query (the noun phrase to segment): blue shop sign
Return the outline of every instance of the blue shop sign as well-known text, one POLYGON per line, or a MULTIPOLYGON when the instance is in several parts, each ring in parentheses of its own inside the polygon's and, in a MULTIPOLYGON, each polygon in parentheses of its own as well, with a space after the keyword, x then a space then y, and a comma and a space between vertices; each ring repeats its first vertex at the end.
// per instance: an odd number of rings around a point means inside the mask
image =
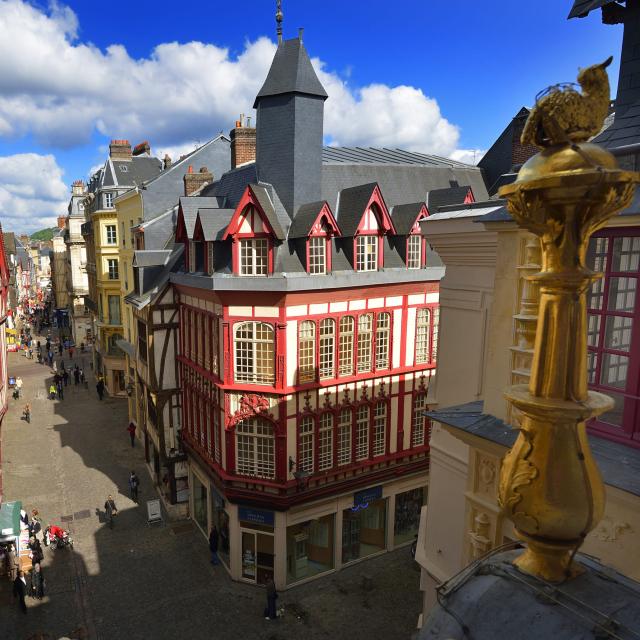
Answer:
POLYGON ((381 499, 383 490, 382 485, 378 485, 355 493, 354 496, 354 507, 366 508, 370 502, 381 499))
POLYGON ((244 507, 240 506, 238 510, 238 517, 240 521, 259 525, 274 526, 274 512, 266 510, 256 509, 249 507, 244 507))

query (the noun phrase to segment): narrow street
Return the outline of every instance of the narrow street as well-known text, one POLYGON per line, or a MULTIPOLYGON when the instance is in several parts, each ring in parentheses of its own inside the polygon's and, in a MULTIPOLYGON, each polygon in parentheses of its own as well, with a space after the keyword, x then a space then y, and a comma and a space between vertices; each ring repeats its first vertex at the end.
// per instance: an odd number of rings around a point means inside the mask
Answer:
POLYGON ((71 529, 75 551, 45 549, 46 599, 39 601, 27 599, 28 613, 24 616, 12 600, 9 580, 0 581, 0 637, 24 640, 41 631, 56 639, 84 626, 90 639, 134 638, 249 639, 281 640, 299 638, 366 638, 405 639, 411 637, 421 606, 418 566, 412 561, 407 547, 280 594, 279 606, 285 606, 285 616, 276 622, 263 620, 264 590, 231 581, 223 568, 210 566, 206 541, 191 522, 169 523, 164 526, 147 527, 145 501, 156 496, 144 464, 142 445, 131 448, 127 431, 126 403, 120 399, 98 400, 87 354, 75 353, 75 361, 84 362, 89 381, 88 389, 71 384, 65 388, 64 400, 48 400, 51 369, 15 353, 8 353, 9 374, 23 377, 23 399, 12 400, 3 425, 4 500, 21 500, 26 511, 37 508, 45 525, 52 523, 71 529), (119 512, 113 531, 103 522, 102 510, 107 494, 114 496, 119 512), (135 470, 141 479, 140 507, 128 498, 127 480, 130 470, 135 470), (21 419, 22 408, 28 400, 32 405, 31 425, 21 419))

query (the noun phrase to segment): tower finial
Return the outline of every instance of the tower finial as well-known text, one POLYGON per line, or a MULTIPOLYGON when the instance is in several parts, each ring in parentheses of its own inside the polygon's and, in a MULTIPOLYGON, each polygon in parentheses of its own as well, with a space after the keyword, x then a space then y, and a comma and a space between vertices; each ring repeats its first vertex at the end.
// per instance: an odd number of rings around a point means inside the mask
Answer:
POLYGON ((277 26, 277 30, 278 44, 281 44, 283 39, 283 35, 282 24, 283 20, 282 5, 282 0, 277 0, 277 6, 276 17, 275 15, 277 26))

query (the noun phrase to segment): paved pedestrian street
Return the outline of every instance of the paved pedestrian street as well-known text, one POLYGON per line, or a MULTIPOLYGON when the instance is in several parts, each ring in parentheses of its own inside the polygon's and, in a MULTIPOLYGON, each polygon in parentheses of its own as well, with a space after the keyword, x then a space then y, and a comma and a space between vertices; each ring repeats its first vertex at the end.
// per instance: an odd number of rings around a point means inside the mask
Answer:
MULTIPOLYGON (((47 392, 52 370, 18 354, 8 353, 9 374, 23 377, 23 399, 10 401, 10 407, 2 427, 4 500, 22 500, 25 510, 39 509, 44 525, 54 523, 71 529, 75 550, 45 550, 44 569, 48 592, 42 601, 27 599, 28 613, 24 616, 12 600, 9 580, 0 580, 0 639, 27 639, 39 632, 55 639, 83 628, 90 639, 187 638, 267 640, 333 638, 365 638, 406 639, 412 635, 421 607, 418 566, 412 561, 407 547, 282 593, 277 604, 285 608, 285 616, 277 621, 264 620, 265 592, 259 588, 231 581, 223 567, 210 565, 207 542, 190 521, 147 527, 144 502, 156 496, 147 473, 140 442, 132 450, 127 431, 126 401, 119 399, 98 400, 92 375, 87 389, 71 384, 65 388, 64 400, 49 401, 47 392), (107 494, 113 494, 119 511, 113 531, 103 522, 102 511, 107 494), (140 507, 128 498, 127 479, 131 469, 141 477, 140 507), (30 425, 21 419, 22 408, 27 400, 33 405, 30 425)), ((75 353, 75 358, 89 374, 89 354, 75 353)))

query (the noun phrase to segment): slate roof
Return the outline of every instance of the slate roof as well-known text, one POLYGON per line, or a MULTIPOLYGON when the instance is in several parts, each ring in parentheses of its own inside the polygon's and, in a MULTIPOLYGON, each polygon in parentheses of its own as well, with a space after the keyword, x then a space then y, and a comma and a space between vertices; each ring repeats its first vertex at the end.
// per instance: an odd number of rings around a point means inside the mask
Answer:
POLYGON ((146 250, 164 249, 174 233, 178 209, 178 205, 175 205, 164 213, 151 220, 147 221, 135 226, 134 229, 141 229, 144 234, 144 245, 146 250))
POLYGON ((141 309, 152 300, 154 295, 161 291, 169 279, 171 272, 176 270, 179 266, 184 249, 183 244, 177 244, 165 251, 151 251, 143 250, 134 252, 134 278, 137 278, 138 290, 125 296, 125 302, 131 304, 137 309, 141 309))
POLYGON ((235 208, 241 199, 248 184, 257 183, 257 174, 255 162, 231 170, 221 176, 219 180, 210 185, 206 186, 201 193, 202 197, 218 196, 221 200, 221 206, 235 208))
POLYGON ((370 200, 374 190, 377 185, 375 182, 344 189, 339 193, 339 201, 336 213, 336 219, 344 236, 349 237, 354 236, 366 207, 370 200))
POLYGON ((467 168, 471 166, 467 164, 439 156, 407 151, 399 149, 350 147, 335 147, 329 146, 323 148, 322 158, 324 164, 376 164, 399 165, 445 166, 453 168, 467 168))
POLYGON ((614 1, 615 0, 575 0, 567 19, 570 19, 576 17, 582 18, 587 16, 589 12, 590 12, 614 1))
POLYGON ((593 139, 593 142, 597 143, 609 149, 620 147, 633 144, 640 142, 640 98, 622 113, 616 112, 614 116, 613 124, 606 128, 593 139))
POLYGON ((311 228, 325 204, 325 201, 317 201, 317 202, 306 204, 299 207, 292 222, 289 232, 289 238, 302 238, 307 237, 311 228))
POLYGON ((260 98, 290 93, 295 93, 322 97, 324 100, 328 97, 314 70, 303 43, 298 37, 294 39, 286 40, 279 44, 266 79, 255 100, 254 107, 256 109, 260 98))
POLYGON ((220 204, 219 198, 215 197, 189 196, 184 196, 179 198, 179 203, 182 208, 183 215, 187 234, 189 238, 193 238, 194 228, 199 208, 212 209, 219 208, 220 204))
POLYGON ((264 183, 252 184, 251 188, 254 194, 265 214, 273 230, 275 237, 281 240, 286 239, 286 234, 291 222, 287 213, 282 204, 278 199, 272 186, 264 183))
POLYGON ((470 187, 468 186, 461 186, 430 190, 427 194, 426 203, 430 213, 435 213, 441 207, 456 204, 462 204, 469 193, 470 187))
POLYGON ((394 206, 390 213, 396 230, 399 235, 409 235, 421 209, 425 203, 423 202, 415 202, 417 203, 412 203, 394 206))
POLYGON ((219 241, 221 240, 233 216, 235 209, 217 209, 199 208, 198 213, 204 236, 205 241, 219 241))

